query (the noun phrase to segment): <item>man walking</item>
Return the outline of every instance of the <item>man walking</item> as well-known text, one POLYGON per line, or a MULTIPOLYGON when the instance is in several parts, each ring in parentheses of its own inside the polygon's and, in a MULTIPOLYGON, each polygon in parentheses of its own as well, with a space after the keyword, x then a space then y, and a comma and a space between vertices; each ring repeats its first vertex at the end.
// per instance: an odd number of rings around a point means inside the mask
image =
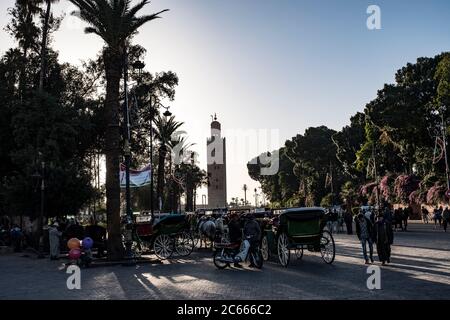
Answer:
POLYGON ((428 224, 429 220, 428 217, 429 213, 425 206, 423 206, 422 209, 422 218, 424 223, 428 224))
POLYGON ((450 222, 450 211, 448 207, 446 207, 443 213, 443 222, 444 232, 447 232, 447 227, 450 222))
POLYGON ((370 260, 373 264, 374 261, 373 256, 373 239, 372 241, 373 233, 373 226, 370 220, 365 217, 361 212, 355 219, 356 227, 356 233, 361 243, 363 252, 363 256, 365 261, 365 264, 369 264, 369 259, 367 253, 367 243, 370 251, 370 260))
POLYGON ((403 210, 403 221, 404 231, 407 231, 408 223, 408 221, 413 212, 413 211, 410 205, 403 210))
POLYGON ((347 208, 344 217, 344 221, 346 225, 347 233, 348 235, 352 235, 353 233, 353 217, 351 212, 351 208, 347 208))

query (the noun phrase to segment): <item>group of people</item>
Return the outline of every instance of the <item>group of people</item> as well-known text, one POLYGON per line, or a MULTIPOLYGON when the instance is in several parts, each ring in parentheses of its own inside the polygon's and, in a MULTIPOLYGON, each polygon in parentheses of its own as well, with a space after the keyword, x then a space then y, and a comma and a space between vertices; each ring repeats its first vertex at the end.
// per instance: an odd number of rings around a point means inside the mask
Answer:
POLYGON ((407 231, 408 223, 408 221, 412 214, 412 209, 410 206, 403 208, 398 208, 394 210, 393 218, 393 222, 394 230, 396 231, 398 230, 407 231))
MULTIPOLYGON (((432 219, 434 222, 434 227, 435 229, 444 227, 443 228, 445 233, 446 231, 447 233, 447 228, 450 223, 450 209, 447 205, 444 210, 443 206, 438 207, 434 208, 432 215, 432 219)), ((430 214, 428 210, 424 205, 422 208, 422 219, 424 223, 428 224, 429 222, 429 214, 430 214)))
MULTIPOLYGON (((97 225, 93 220, 91 225, 84 227, 76 219, 70 219, 60 218, 55 220, 44 227, 44 235, 41 241, 39 241, 44 247, 49 249, 51 261, 59 259, 61 248, 61 243, 69 239, 74 238, 82 239, 86 236, 90 237, 95 240, 98 248, 98 252, 99 256, 104 255, 106 234, 106 229, 97 225)), ((15 252, 21 252, 26 245, 37 243, 33 238, 32 232, 24 230, 17 224, 12 224, 6 219, 2 218, 0 222, 0 245, 12 246, 15 252)))
POLYGON ((377 253, 380 261, 383 265, 390 263, 391 251, 391 246, 393 243, 394 238, 392 224, 392 217, 390 208, 387 206, 384 210, 379 212, 376 217, 373 211, 369 213, 361 211, 355 219, 356 229, 357 236, 361 243, 363 255, 366 264, 375 262, 373 256, 374 252, 374 244, 376 244, 377 253), (369 256, 367 252, 367 247, 369 247, 369 256))
POLYGON ((0 245, 11 246, 15 252, 20 252, 31 244, 33 243, 32 234, 30 230, 24 230, 20 225, 11 223, 8 217, 0 217, 0 245))
POLYGON ((57 260, 59 257, 61 249, 61 243, 73 238, 82 239, 85 237, 89 237, 93 239, 98 250, 98 256, 104 256, 106 248, 105 246, 106 234, 106 229, 98 225, 94 219, 92 219, 90 225, 86 226, 81 225, 76 219, 58 219, 51 224, 48 229, 48 234, 50 253, 50 260, 57 260))

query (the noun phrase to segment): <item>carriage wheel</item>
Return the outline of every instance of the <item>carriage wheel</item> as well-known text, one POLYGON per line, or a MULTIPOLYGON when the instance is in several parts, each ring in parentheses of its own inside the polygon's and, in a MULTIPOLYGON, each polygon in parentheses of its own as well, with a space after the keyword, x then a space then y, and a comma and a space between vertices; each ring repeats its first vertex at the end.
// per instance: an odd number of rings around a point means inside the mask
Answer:
POLYGON ((193 238, 194 248, 197 247, 200 241, 201 236, 198 232, 192 231, 191 234, 192 240, 193 238))
POLYGON ((162 260, 165 260, 171 257, 173 253, 173 239, 167 235, 163 234, 159 235, 158 235, 154 241, 153 246, 154 252, 157 257, 162 260))
POLYGON ((335 255, 335 243, 333 237, 331 233, 325 230, 322 235, 320 242, 320 249, 322 257, 325 263, 330 264, 334 263, 335 255))
POLYGON ((267 236, 264 236, 261 243, 261 250, 262 256, 264 261, 268 261, 270 257, 269 247, 268 242, 267 236))
POLYGON ((304 249, 302 245, 301 247, 296 248, 295 251, 296 258, 299 260, 302 259, 304 253, 304 249))
POLYGON ((278 238, 278 256, 280 263, 283 267, 287 267, 290 261, 290 257, 289 242, 287 235, 283 232, 278 238))
POLYGON ((176 236, 175 249, 178 255, 182 257, 186 257, 190 255, 193 252, 194 248, 194 241, 192 237, 189 233, 185 232, 183 232, 176 236))

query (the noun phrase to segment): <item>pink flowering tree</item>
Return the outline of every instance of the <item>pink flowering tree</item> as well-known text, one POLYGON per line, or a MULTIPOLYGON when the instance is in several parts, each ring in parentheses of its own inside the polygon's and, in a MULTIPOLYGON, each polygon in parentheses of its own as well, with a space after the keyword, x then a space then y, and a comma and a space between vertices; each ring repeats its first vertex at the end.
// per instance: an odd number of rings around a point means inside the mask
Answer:
POLYGON ((394 198, 394 184, 396 180, 394 175, 390 174, 392 175, 387 175, 382 178, 380 182, 380 195, 383 200, 389 202, 393 202, 394 198))
POLYGON ((437 182, 436 181, 435 185, 430 188, 427 193, 426 200, 428 204, 433 205, 437 205, 442 202, 445 201, 445 197, 446 187, 444 187, 441 183, 437 182))
POLYGON ((377 188, 377 184, 376 182, 372 182, 362 186, 360 190, 360 194, 363 198, 367 199, 368 203, 372 205, 376 204, 377 201, 376 196, 377 188))
POLYGON ((410 201, 410 195, 414 192, 418 190, 420 186, 420 181, 418 177, 414 175, 400 175, 395 179, 394 190, 395 195, 397 201, 403 204, 408 204, 410 201))

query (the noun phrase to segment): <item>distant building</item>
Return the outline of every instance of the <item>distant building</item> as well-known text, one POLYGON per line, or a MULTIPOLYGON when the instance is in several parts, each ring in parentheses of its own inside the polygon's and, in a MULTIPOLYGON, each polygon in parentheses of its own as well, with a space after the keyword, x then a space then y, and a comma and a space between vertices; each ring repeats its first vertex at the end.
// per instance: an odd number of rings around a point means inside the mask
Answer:
POLYGON ((215 116, 211 125, 211 136, 207 141, 207 152, 208 162, 207 169, 209 182, 208 189, 208 208, 227 208, 227 188, 226 165, 226 139, 221 137, 221 125, 217 120, 217 116, 215 116))

